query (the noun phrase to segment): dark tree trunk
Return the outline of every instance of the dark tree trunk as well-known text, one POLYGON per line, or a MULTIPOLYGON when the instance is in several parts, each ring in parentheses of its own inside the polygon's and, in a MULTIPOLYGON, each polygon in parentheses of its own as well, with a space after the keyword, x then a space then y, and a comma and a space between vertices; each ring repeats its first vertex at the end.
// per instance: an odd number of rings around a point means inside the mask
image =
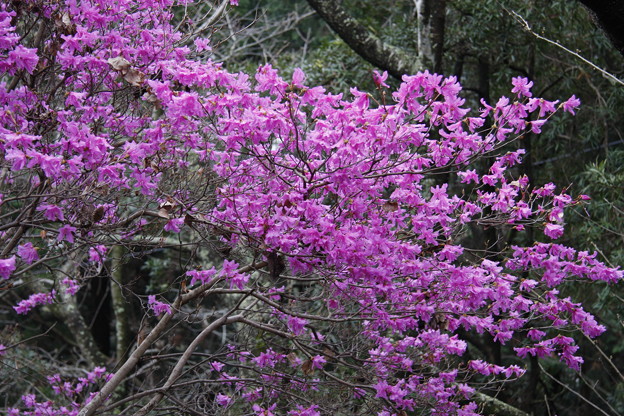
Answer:
POLYGON ((446 12, 446 0, 434 0, 432 5, 430 6, 431 16, 431 38, 433 50, 434 66, 434 71, 439 74, 443 74, 443 66, 444 46, 445 34, 446 12))
POLYGON ((596 22, 604 31, 617 50, 624 56, 624 3, 620 0, 579 0, 592 14, 596 22))

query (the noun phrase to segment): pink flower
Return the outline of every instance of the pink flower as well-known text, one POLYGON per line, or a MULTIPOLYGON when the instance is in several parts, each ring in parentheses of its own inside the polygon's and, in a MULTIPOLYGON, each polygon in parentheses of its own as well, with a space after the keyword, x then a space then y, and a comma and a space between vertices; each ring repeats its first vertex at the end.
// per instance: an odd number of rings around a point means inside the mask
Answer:
POLYGON ((527 337, 535 341, 542 339, 546 334, 544 331, 539 330, 535 329, 532 329, 527 332, 527 337))
POLYGON ((556 239, 562 236, 564 232, 564 228, 561 224, 547 223, 544 229, 544 234, 553 239, 556 239))
POLYGON ((192 286, 199 281, 202 285, 206 283, 216 274, 217 270, 213 267, 208 270, 194 270, 186 272, 187 276, 191 277, 190 286, 192 286))
POLYGON ((305 82, 305 75, 303 71, 299 68, 295 68, 292 79, 292 85, 298 88, 302 88, 304 87, 303 83, 305 82))
POLYGON ((54 221, 58 220, 63 221, 64 217, 62 210, 58 206, 51 204, 43 204, 36 209, 39 211, 44 211, 44 216, 47 220, 54 221))
POLYGON ((65 288, 66 293, 73 296, 74 295, 79 291, 80 287, 80 285, 74 280, 67 277, 63 279, 61 283, 65 286, 66 286, 66 290, 65 288))
POLYGON ((292 331, 294 335, 300 335, 304 332, 305 326, 308 322, 307 320, 301 318, 290 316, 288 318, 287 324, 288 328, 292 331))
POLYGON ((267 408, 263 408, 256 404, 252 405, 252 409, 256 412, 256 416, 274 416, 276 415, 272 412, 275 408, 277 404, 274 404, 267 408))
POLYGON ((376 86, 380 87, 389 88, 389 85, 385 83, 388 77, 388 73, 389 72, 385 71, 381 74, 376 70, 374 70, 373 73, 373 80, 376 86))
POLYGON ((543 120, 545 119, 541 120, 535 120, 530 122, 532 132, 537 134, 541 133, 541 129, 544 124, 545 124, 547 120, 543 120))
POLYGON ((534 85, 532 81, 529 82, 527 78, 521 77, 516 77, 512 79, 512 83, 514 87, 511 92, 518 95, 518 97, 524 96, 527 97, 533 96, 529 89, 534 85))
POLYGON ((162 302, 156 300, 156 295, 148 295, 148 307, 153 311, 154 315, 158 316, 164 314, 162 313, 172 314, 172 310, 171 306, 162 302))
POLYGON ((56 295, 56 291, 53 290, 51 293, 37 293, 32 295, 27 299, 20 301, 17 306, 14 307, 14 310, 19 314, 25 314, 35 307, 39 305, 48 304, 52 304, 54 301, 54 296, 56 295))
POLYGON ((465 183, 468 184, 472 182, 479 184, 479 178, 475 170, 471 169, 463 172, 458 172, 458 176, 462 177, 461 178, 461 183, 465 183))
POLYGON ((37 49, 31 48, 27 48, 19 44, 13 51, 9 52, 8 56, 10 61, 12 61, 16 68, 21 69, 25 69, 28 73, 32 74, 37 64, 39 59, 37 55, 37 49))
POLYGON ((214 361, 210 363, 210 365, 214 371, 221 372, 222 370, 225 366, 224 364, 218 361, 214 361))
POLYGON ((103 262, 105 259, 105 254, 107 250, 107 248, 103 245, 98 245, 89 249, 89 261, 94 262, 103 262))
POLYGON ((575 110, 580 106, 581 102, 575 95, 572 95, 569 99, 562 104, 563 110, 570 113, 574 115, 575 114, 575 110))
POLYGON ((217 395, 215 400, 219 406, 227 407, 232 401, 232 398, 226 395, 219 393, 217 395))
POLYGON ((25 263, 30 264, 39 259, 39 257, 36 248, 29 242, 18 246, 17 253, 20 257, 25 263))
POLYGON ((317 369, 322 369, 324 365, 325 365, 327 361, 326 360, 323 356, 318 355, 314 355, 316 356, 312 357, 312 366, 317 369))
POLYGON ((174 218, 167 222, 164 227, 164 230, 167 231, 178 233, 180 232, 180 228, 184 223, 184 218, 174 218))
POLYGON ((58 233, 57 240, 60 241, 66 241, 70 243, 74 243, 74 234, 77 229, 74 227, 67 224, 58 229, 58 233))
POLYGON ((197 52, 206 51, 210 51, 211 49, 209 40, 204 38, 195 38, 194 42, 197 52))
POLYGON ((13 272, 16 268, 15 263, 15 256, 5 259, 0 259, 0 277, 5 278, 3 279, 8 279, 13 272))

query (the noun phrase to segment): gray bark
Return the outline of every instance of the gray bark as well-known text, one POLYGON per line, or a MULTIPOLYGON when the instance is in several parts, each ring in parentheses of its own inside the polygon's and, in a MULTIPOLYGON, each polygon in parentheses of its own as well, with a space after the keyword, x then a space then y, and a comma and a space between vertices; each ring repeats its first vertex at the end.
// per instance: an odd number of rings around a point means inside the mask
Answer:
POLYGON ((110 285, 112 302, 112 307, 115 319, 116 351, 116 357, 117 363, 121 363, 129 352, 132 338, 128 323, 129 319, 128 314, 130 305, 124 295, 123 290, 124 286, 128 280, 125 276, 126 271, 122 260, 126 250, 123 246, 114 246, 111 251, 112 268, 110 285))
POLYGON ((344 42, 359 55, 367 61, 399 79, 405 74, 411 75, 422 69, 422 63, 419 56, 401 48, 388 44, 373 34, 364 26, 354 18, 335 0, 308 0, 309 4, 344 42))

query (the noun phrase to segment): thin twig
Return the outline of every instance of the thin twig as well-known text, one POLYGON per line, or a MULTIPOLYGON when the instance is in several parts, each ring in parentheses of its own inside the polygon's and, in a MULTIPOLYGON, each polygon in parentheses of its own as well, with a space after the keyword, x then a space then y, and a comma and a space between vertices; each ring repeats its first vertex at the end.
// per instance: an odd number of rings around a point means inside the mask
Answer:
POLYGON ((545 370, 540 363, 539 366, 543 373, 547 375, 551 379, 564 388, 581 399, 581 400, 585 402, 606 416, 612 416, 607 413, 595 404, 576 391, 571 388, 566 384, 560 381, 545 370))

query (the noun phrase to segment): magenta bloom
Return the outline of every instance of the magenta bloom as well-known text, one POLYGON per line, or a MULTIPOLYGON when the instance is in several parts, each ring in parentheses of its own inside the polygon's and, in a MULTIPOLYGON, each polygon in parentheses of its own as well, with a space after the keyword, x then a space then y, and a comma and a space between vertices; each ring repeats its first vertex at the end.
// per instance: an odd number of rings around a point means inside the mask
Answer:
POLYGON ((156 296, 151 294, 148 298, 148 307, 153 311, 154 315, 158 316, 164 314, 162 313, 172 314, 172 310, 171 306, 165 303, 156 300, 156 296))
POLYGON ((105 258, 105 254, 107 250, 107 248, 103 245, 98 245, 89 249, 89 261, 94 262, 102 262, 105 258))
POLYGON ((307 320, 301 318, 290 316, 289 316, 287 324, 289 329, 296 335, 300 335, 304 332, 305 326, 308 323, 307 320))
POLYGON ((66 241, 70 243, 74 243, 74 234, 77 229, 74 227, 66 224, 60 228, 59 227, 57 239, 59 241, 66 241))
POLYGON ((5 278, 3 279, 8 279, 13 271, 16 269, 15 262, 15 256, 5 259, 0 259, 0 277, 5 278))
POLYGON ((530 89, 533 85, 533 81, 528 81, 528 79, 523 77, 516 77, 512 79, 512 83, 514 87, 511 91, 519 96, 531 97, 532 95, 530 89))
POLYGON ((32 74, 37 64, 39 59, 37 55, 37 49, 29 48, 19 45, 13 51, 9 52, 8 57, 12 61, 16 68, 23 69, 32 74))
POLYGON ((166 231, 177 233, 179 233, 181 229, 181 227, 184 223, 184 218, 174 218, 169 221, 165 224, 164 229, 166 231))
POLYGON ((569 99, 562 104, 563 110, 570 113, 574 115, 575 114, 575 110, 580 106, 581 102, 575 95, 572 95, 569 99))
POLYGON ((44 216, 47 220, 54 221, 58 220, 63 221, 64 217, 63 212, 58 206, 50 204, 46 204, 38 207, 36 210, 44 212, 44 216))
POLYGON ((20 257, 25 263, 30 264, 39 259, 37 251, 33 244, 29 242, 25 243, 25 244, 18 246, 17 253, 20 257))
POLYGON ((553 239, 556 239, 562 236, 564 232, 564 228, 561 224, 547 223, 544 229, 544 234, 553 239))

